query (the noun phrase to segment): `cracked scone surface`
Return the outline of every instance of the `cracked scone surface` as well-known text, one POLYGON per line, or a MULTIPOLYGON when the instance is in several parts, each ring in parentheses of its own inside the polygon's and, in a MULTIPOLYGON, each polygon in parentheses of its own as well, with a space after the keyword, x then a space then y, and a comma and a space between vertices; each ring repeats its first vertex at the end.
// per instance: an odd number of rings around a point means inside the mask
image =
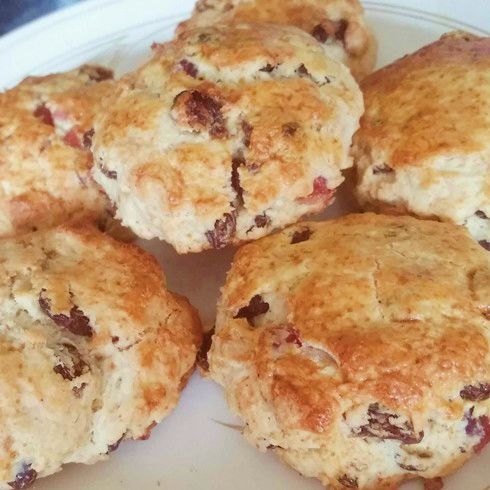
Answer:
POLYGON ((490 248, 490 39, 459 32, 454 32, 444 36, 438 41, 370 75, 362 83, 366 107, 366 111, 361 121, 361 127, 354 139, 354 153, 358 176, 357 193, 362 206, 374 210, 409 213, 425 217, 433 217, 465 225, 482 245, 490 248))
POLYGON ((263 22, 275 23, 285 25, 293 25, 309 33, 324 45, 329 56, 346 64, 350 69, 356 79, 360 80, 372 71, 376 60, 377 46, 373 33, 366 23, 362 6, 357 0, 199 0, 196 4, 192 17, 179 25, 177 32, 180 33, 190 28, 201 27, 218 23, 263 22))
POLYGON ((91 176, 92 158, 90 147, 93 130, 93 119, 103 99, 112 92, 111 85, 112 71, 99 66, 85 65, 69 72, 39 77, 29 77, 12 89, 0 94, 0 164, 1 168, 0 185, 0 237, 11 236, 28 231, 58 225, 78 214, 89 214, 104 221, 108 214, 108 200, 91 176))
POLYGON ((174 41, 156 47, 153 59, 138 71, 120 82, 110 110, 98 121, 94 138, 94 175, 117 207, 117 216, 139 236, 147 239, 157 237, 173 245, 179 253, 196 252, 258 238, 297 220, 303 215, 322 211, 332 199, 334 191, 343 179, 341 170, 352 165, 348 150, 363 107, 361 91, 345 66, 327 57, 323 47, 299 29, 285 26, 240 24, 236 25, 207 27, 186 32, 174 41))
POLYGON ((242 247, 236 254, 218 305, 216 329, 208 356, 209 376, 223 386, 230 406, 245 422, 244 436, 261 450, 273 449, 282 459, 306 476, 316 477, 332 488, 395 489, 403 479, 419 476, 429 479, 450 473, 490 441, 490 257, 460 226, 411 218, 363 214, 320 223, 301 223, 242 247))
POLYGON ((178 401, 179 394, 193 368, 200 337, 200 324, 195 311, 185 299, 168 291, 162 271, 154 258, 136 247, 118 242, 87 224, 69 225, 0 241, 0 427, 0 488, 25 488, 37 478, 59 471, 62 465, 70 462, 93 463, 104 458, 124 439, 146 438, 154 424, 168 414, 178 401))

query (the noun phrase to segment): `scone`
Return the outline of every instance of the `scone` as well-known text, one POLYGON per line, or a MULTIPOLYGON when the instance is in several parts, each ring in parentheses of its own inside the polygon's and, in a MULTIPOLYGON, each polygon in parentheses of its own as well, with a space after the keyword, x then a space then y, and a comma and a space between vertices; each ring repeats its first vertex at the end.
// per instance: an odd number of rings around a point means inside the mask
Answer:
POLYGON ((297 28, 267 24, 216 25, 188 31, 174 41, 155 47, 154 58, 139 70, 119 82, 118 91, 107 112, 96 122, 94 140, 94 175, 115 205, 118 218, 143 239, 159 238, 173 245, 179 253, 196 252, 258 238, 295 221, 305 214, 321 212, 331 201, 335 190, 343 180, 341 170, 353 164, 347 153, 363 107, 361 91, 345 66, 327 57, 325 49, 312 38, 297 28))
POLYGON ((363 81, 362 86, 365 98, 366 110, 361 122, 361 127, 354 139, 354 151, 358 177, 357 192, 360 202, 365 208, 384 212, 407 213, 465 225, 473 236, 486 248, 490 247, 490 38, 483 38, 460 32, 446 34, 438 41, 374 73, 363 81))
POLYGON ((289 25, 293 25, 309 33, 324 45, 329 56, 346 64, 351 70, 356 79, 360 80, 372 71, 376 62, 377 46, 373 33, 365 21, 363 8, 357 0, 198 0, 191 18, 178 26, 177 33, 196 27, 201 27, 218 23, 266 22, 289 25))
POLYGON ((461 227, 452 224, 366 213, 324 222, 301 223, 245 246, 238 251, 222 291, 211 349, 208 354, 209 376, 223 386, 231 409, 244 420, 244 436, 260 450, 270 449, 303 475, 318 478, 331 489, 396 489, 401 481, 415 477, 434 479, 452 472, 490 441, 490 257, 461 227))
POLYGON ((200 324, 195 311, 185 299, 167 291, 164 277, 155 259, 135 246, 119 243, 91 226, 66 224, 52 229, 23 235, 19 238, 0 241, 0 489, 25 488, 37 478, 57 472, 66 462, 92 463, 105 458, 124 439, 146 439, 153 426, 169 413, 178 401, 179 394, 192 370, 200 340, 200 324))
POLYGON ((112 92, 111 85, 112 72, 100 66, 85 65, 70 72, 40 77, 29 77, 16 87, 0 94, 0 237, 11 236, 24 232, 56 225, 81 213, 104 219, 108 212, 109 202, 91 176, 92 156, 89 150, 93 133, 92 123, 94 115, 103 99, 112 92))

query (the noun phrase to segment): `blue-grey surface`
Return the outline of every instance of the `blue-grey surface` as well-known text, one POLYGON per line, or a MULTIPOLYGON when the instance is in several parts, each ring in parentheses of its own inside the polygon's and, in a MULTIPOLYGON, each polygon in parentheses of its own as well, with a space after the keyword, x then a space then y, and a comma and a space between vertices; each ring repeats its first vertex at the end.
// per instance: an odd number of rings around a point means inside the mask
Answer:
POLYGON ((84 0, 0 0, 0 36, 19 26, 55 10, 83 1, 84 0))

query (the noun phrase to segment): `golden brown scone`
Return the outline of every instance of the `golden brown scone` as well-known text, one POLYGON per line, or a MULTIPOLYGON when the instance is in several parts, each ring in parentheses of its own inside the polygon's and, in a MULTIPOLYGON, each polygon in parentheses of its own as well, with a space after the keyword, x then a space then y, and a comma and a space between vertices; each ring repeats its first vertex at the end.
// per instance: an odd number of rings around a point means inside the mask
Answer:
POLYGON ((111 84, 112 72, 100 66, 85 65, 70 72, 26 79, 14 88, 0 94, 0 237, 10 236, 24 232, 56 225, 78 214, 89 214, 104 220, 108 213, 108 201, 91 176, 92 156, 90 150, 93 117, 102 100, 112 92, 111 84))
POLYGON ((208 356, 209 376, 224 387, 229 405, 245 421, 244 436, 260 450, 273 449, 281 458, 304 475, 318 478, 332 489, 396 489, 402 480, 419 476, 430 480, 455 470, 490 441, 490 257, 461 227, 452 224, 364 213, 321 223, 302 223, 240 248, 235 257, 218 306, 216 330, 208 356))
POLYGON ((329 56, 348 65, 356 79, 360 80, 372 71, 376 62, 377 46, 375 38, 364 17, 364 11, 358 0, 198 0, 191 18, 178 25, 177 34, 196 27, 201 27, 218 23, 265 22, 296 26, 314 36, 319 42, 323 43, 329 56))
POLYGON ((490 40, 461 32, 454 32, 444 36, 438 41, 370 75, 362 84, 366 106, 360 129, 354 139, 354 149, 358 178, 357 194, 361 203, 365 208, 398 213, 409 213, 423 217, 434 218, 465 225, 473 236, 485 246, 490 247, 490 40))
POLYGON ((0 489, 26 488, 37 478, 59 471, 64 464, 74 462, 90 464, 107 457, 123 439, 147 439, 153 426, 169 413, 177 403, 181 391, 193 368, 201 337, 201 326, 196 312, 185 299, 168 291, 162 271, 154 258, 135 246, 120 243, 89 225, 66 224, 55 228, 0 241, 0 489))
POLYGON ((342 169, 352 166, 348 151, 363 108, 361 91, 345 66, 327 56, 323 47, 301 30, 293 27, 268 24, 237 24, 208 27, 188 31, 172 42, 156 47, 154 58, 140 69, 118 83, 115 99, 97 123, 94 139, 94 176, 108 194, 117 209, 117 216, 140 237, 147 239, 157 237, 173 245, 179 253, 196 252, 254 239, 298 220, 302 215, 320 212, 332 201, 335 189, 343 182, 342 169))

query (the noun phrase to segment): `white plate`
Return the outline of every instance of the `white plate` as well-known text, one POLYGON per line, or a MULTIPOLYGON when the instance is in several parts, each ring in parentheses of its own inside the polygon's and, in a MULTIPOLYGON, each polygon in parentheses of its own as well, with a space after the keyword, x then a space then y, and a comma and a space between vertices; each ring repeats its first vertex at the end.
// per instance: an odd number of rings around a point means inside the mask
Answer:
MULTIPOLYGON (((303 478, 277 461, 272 454, 261 454, 247 444, 238 431, 221 424, 238 422, 229 412, 217 386, 194 375, 176 410, 153 431, 151 439, 145 442, 125 442, 109 461, 90 466, 69 465, 59 474, 38 481, 35 487, 39 490, 136 489, 156 489, 243 490, 256 489, 279 490, 319 490, 322 486, 313 480, 303 478)), ((0 39, 0 88, 10 87, 27 75, 41 74, 68 69, 87 61, 96 61, 109 64, 120 74, 134 67, 148 56, 150 42, 170 39, 176 22, 185 17, 192 8, 193 0, 91 0, 41 19, 0 39)), ((486 35, 490 29, 490 2, 486 0, 405 0, 402 7, 392 0, 364 2, 369 20, 374 27, 380 46, 379 67, 436 39, 444 32, 459 28, 486 35)), ((171 288, 188 296, 199 309, 205 324, 212 325, 216 298, 233 252, 229 250, 179 257, 168 247, 153 241, 143 245, 156 255, 164 266, 171 288)), ((446 490, 482 490, 490 488, 490 447, 481 455, 476 457, 460 471, 446 480, 446 490)), ((351 197, 344 189, 328 217, 353 209, 351 197)), ((420 482, 412 482, 402 487, 406 490, 422 489, 420 482)))

